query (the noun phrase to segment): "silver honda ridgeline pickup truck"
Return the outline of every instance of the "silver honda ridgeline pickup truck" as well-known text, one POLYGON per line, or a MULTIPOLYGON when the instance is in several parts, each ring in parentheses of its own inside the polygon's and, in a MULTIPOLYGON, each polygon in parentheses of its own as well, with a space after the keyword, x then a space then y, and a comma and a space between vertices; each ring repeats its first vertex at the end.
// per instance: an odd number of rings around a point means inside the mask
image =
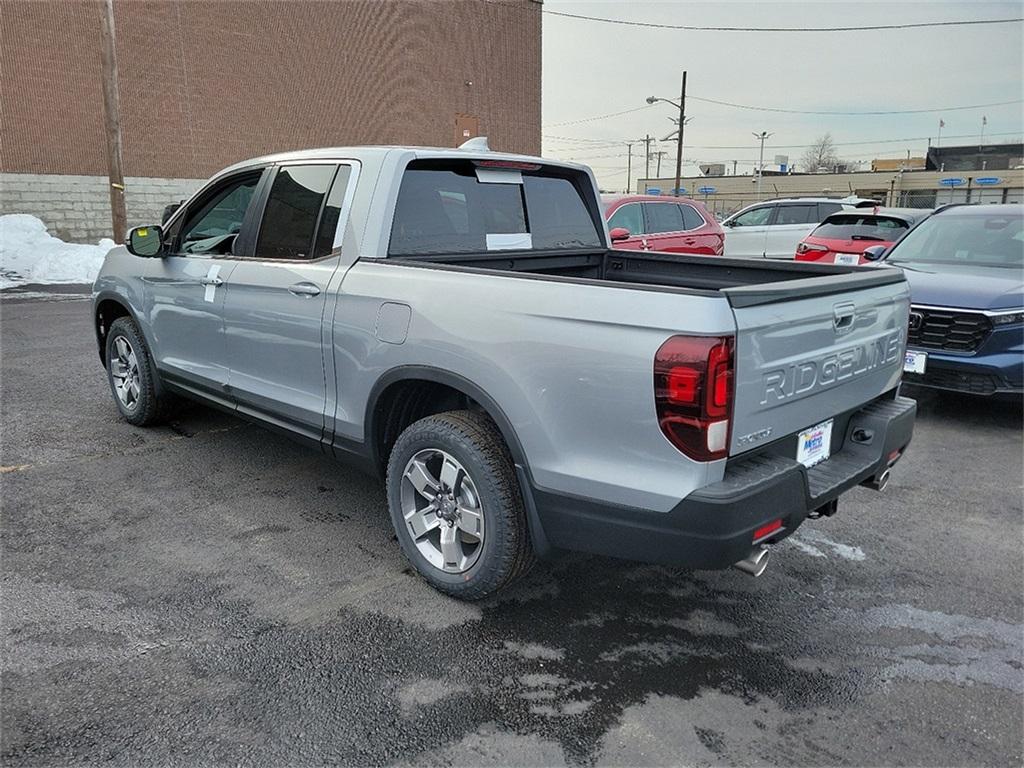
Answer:
POLYGON ((489 595, 525 572, 536 557, 564 549, 699 569, 738 567, 757 576, 766 566, 767 547, 790 535, 807 519, 835 513, 838 495, 859 484, 880 490, 911 439, 916 403, 897 395, 905 353, 909 292, 900 270, 612 250, 593 175, 585 166, 493 152, 477 139, 457 149, 378 147, 318 149, 257 158, 221 171, 161 225, 132 229, 126 246, 111 250, 94 285, 95 331, 115 403, 128 423, 157 424, 179 395, 199 400, 280 431, 384 478, 388 508, 402 551, 426 580, 443 592, 468 600, 489 595))

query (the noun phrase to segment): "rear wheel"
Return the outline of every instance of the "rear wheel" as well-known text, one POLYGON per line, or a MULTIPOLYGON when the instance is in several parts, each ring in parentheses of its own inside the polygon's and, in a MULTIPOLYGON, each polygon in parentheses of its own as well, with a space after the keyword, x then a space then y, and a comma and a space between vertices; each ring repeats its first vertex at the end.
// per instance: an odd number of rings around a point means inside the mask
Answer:
POLYGON ((170 395, 159 393, 155 372, 149 350, 135 322, 130 317, 120 317, 112 323, 106 338, 106 356, 108 379, 115 402, 122 415, 128 422, 138 426, 147 426, 159 422, 165 415, 171 403, 170 395))
POLYGON ((394 527, 404 554, 428 582, 441 591, 461 599, 476 600, 497 591, 528 570, 533 561, 524 508, 511 457, 499 432, 489 417, 470 411, 454 411, 420 419, 401 433, 392 450, 387 473, 388 503, 394 527))

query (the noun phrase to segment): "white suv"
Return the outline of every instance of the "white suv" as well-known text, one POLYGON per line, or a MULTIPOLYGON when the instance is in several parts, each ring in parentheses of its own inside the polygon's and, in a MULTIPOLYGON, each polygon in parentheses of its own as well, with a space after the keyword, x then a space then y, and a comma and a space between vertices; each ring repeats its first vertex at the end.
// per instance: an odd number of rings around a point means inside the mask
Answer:
POLYGON ((822 221, 828 216, 839 211, 869 205, 878 205, 877 201, 853 197, 843 199, 806 197, 802 198, 779 199, 752 204, 721 222, 726 234, 724 256, 742 257, 794 259, 797 245, 822 221))

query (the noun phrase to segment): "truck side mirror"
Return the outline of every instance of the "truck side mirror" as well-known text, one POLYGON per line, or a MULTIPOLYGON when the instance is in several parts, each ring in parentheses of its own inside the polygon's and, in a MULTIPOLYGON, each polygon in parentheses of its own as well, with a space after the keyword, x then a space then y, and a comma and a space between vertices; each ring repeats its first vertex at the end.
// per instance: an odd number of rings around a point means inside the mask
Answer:
POLYGON ((626 228, 622 227, 617 227, 610 230, 610 237, 612 242, 622 241, 629 238, 631 235, 630 231, 626 228))
POLYGON ((126 245, 129 252, 140 257, 155 257, 161 255, 163 247, 163 231, 161 226, 153 225, 133 228, 129 233, 126 245))
POLYGON ((864 259, 871 262, 875 262, 883 260, 887 250, 887 246, 881 245, 874 245, 876 246, 871 246, 865 249, 862 254, 864 259))

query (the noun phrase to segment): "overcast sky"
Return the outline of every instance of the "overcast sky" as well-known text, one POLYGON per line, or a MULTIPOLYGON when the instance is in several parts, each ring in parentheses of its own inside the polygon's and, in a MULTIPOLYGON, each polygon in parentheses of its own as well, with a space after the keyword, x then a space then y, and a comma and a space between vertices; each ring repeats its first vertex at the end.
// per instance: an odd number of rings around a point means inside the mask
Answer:
MULTIPOLYGON (((1020 139, 1024 128, 1024 104, 955 111, 949 108, 1024 98, 1024 24, 1011 24, 857 32, 778 33, 686 31, 622 26, 544 14, 543 22, 543 117, 544 155, 583 162, 593 166, 604 189, 625 187, 626 142, 650 134, 661 140, 675 129, 669 118, 679 113, 666 103, 606 119, 574 121, 643 106, 649 94, 679 100, 681 70, 688 70, 687 102, 684 159, 705 162, 739 162, 739 173, 750 172, 758 159, 758 145, 751 133, 764 130, 774 134, 765 145, 766 165, 779 153, 798 163, 803 146, 830 131, 841 157, 862 160, 924 154, 927 138, 889 143, 882 140, 937 136, 939 120, 943 118, 942 145, 977 142, 983 115, 987 116, 986 143, 1020 139), (764 112, 710 104, 688 98, 701 97, 747 105, 802 110, 841 111, 945 109, 931 113, 876 116, 818 116, 764 112)), ((544 10, 646 22, 708 26, 813 27, 1017 17, 1024 16, 1024 4, 975 2, 703 2, 668 0, 662 2, 545 0, 544 10)), ((674 173, 675 141, 663 142, 662 177, 674 173)), ((643 144, 633 144, 633 178, 643 174, 643 144)))

